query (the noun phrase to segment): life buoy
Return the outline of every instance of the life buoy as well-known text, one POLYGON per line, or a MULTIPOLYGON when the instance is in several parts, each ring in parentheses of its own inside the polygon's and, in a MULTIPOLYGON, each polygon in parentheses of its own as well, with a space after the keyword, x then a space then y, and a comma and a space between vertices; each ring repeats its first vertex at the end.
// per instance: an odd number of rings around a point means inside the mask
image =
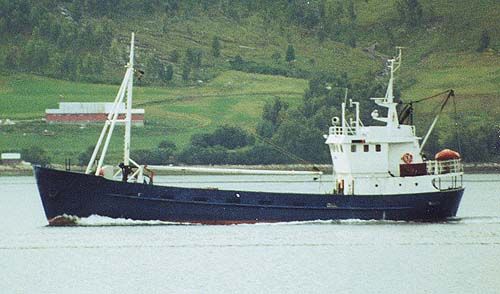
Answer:
POLYGON ((401 158, 405 164, 409 164, 412 163, 413 159, 413 155, 410 153, 407 153, 403 154, 402 158, 401 158))

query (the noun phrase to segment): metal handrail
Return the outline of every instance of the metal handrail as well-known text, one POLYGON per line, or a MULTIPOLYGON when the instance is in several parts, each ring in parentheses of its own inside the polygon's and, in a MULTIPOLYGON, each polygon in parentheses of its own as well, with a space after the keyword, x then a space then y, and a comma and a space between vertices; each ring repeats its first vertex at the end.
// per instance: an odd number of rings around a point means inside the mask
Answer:
POLYGON ((426 161, 427 173, 430 175, 436 175, 452 173, 458 173, 463 172, 463 165, 461 161, 461 159, 454 159, 450 160, 442 160, 444 161, 432 160, 426 161))
POLYGON ((356 129, 354 129, 348 126, 347 127, 337 126, 333 126, 329 128, 329 134, 334 135, 355 135, 356 133, 356 129))

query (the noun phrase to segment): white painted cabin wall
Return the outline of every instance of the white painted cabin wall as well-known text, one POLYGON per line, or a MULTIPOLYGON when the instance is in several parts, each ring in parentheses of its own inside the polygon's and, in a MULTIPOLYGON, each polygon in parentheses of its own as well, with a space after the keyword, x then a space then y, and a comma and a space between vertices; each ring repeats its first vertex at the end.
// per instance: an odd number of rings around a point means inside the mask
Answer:
POLYGON ((441 178, 442 188, 452 188, 454 176, 459 182, 461 174, 444 174, 442 175, 431 175, 412 177, 392 177, 388 178, 368 177, 359 177, 354 180, 354 190, 356 195, 386 195, 403 194, 420 193, 435 192, 440 191, 432 185, 432 180, 441 178))
POLYGON ((334 144, 330 144, 330 148, 334 172, 337 174, 344 174, 371 175, 382 174, 386 175, 388 170, 388 149, 386 144, 381 144, 381 152, 375 152, 375 144, 367 144, 357 143, 355 144, 342 144, 343 152, 338 152, 334 151, 334 144), (356 152, 351 152, 351 145, 356 145, 356 152), (364 153, 364 145, 369 145, 369 151, 364 153))
POLYGON ((393 143, 389 145, 389 160, 388 158, 389 169, 393 175, 398 176, 401 174, 399 168, 400 164, 404 164, 402 157, 405 153, 410 153, 413 157, 413 163, 421 163, 422 161, 419 151, 418 144, 412 143, 393 143))

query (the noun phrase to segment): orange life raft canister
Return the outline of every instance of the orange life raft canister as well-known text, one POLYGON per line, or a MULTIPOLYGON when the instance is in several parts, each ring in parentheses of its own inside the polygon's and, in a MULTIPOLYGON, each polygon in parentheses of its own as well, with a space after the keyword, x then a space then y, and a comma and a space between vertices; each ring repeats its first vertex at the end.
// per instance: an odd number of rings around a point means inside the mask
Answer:
POLYGON ((447 160, 460 159, 460 155, 458 152, 448 149, 444 149, 436 154, 435 156, 435 160, 442 161, 447 160))

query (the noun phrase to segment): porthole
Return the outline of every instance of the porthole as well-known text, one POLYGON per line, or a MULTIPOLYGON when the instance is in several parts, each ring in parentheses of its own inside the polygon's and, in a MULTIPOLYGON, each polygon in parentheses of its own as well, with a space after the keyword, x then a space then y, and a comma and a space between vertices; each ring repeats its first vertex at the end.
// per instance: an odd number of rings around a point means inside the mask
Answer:
POLYGON ((418 186, 418 183, 415 183, 415 186, 418 186))

